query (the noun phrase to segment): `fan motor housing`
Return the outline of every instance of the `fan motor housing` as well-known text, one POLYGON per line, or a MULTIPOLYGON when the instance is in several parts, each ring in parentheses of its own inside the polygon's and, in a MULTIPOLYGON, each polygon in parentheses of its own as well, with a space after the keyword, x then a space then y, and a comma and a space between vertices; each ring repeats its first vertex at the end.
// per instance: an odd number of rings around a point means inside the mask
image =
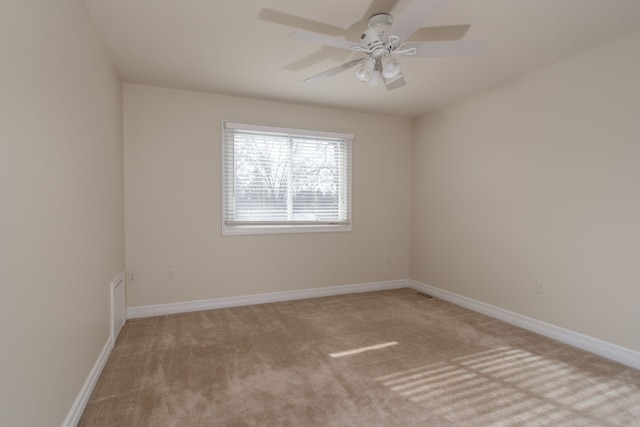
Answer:
POLYGON ((368 21, 368 29, 361 35, 361 39, 365 45, 370 51, 374 51, 378 47, 383 47, 385 44, 385 32, 391 25, 393 20, 391 15, 386 13, 378 13, 370 17, 368 21))

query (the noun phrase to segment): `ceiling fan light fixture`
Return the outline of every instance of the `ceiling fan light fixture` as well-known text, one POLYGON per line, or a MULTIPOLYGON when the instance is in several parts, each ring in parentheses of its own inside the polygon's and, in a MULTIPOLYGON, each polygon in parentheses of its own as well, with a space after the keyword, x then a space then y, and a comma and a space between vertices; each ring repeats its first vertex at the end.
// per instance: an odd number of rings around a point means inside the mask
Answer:
POLYGON ((375 65, 373 61, 367 60, 360 66, 356 70, 356 75, 358 79, 364 82, 370 81, 373 77, 375 70, 375 65))
MULTIPOLYGON (((448 0, 396 0, 391 13, 384 12, 371 15, 367 23, 367 27, 360 35, 360 41, 351 41, 345 38, 334 37, 319 33, 303 31, 296 31, 289 35, 290 38, 359 53, 364 55, 304 80, 305 81, 315 81, 335 75, 349 69, 355 69, 356 78, 372 87, 382 81, 388 90, 394 90, 406 85, 400 63, 396 59, 398 55, 421 58, 437 57, 469 56, 479 54, 486 45, 486 41, 460 40, 419 41, 405 43, 430 18, 435 15, 448 0)), ((386 2, 373 1, 374 4, 386 2)))
POLYGON ((377 70, 374 70, 373 75, 372 73, 371 79, 367 81, 367 84, 374 87, 378 85, 379 73, 377 70))
POLYGON ((385 55, 381 60, 383 78, 390 79, 396 77, 400 72, 400 65, 395 59, 390 56, 392 55, 385 55))

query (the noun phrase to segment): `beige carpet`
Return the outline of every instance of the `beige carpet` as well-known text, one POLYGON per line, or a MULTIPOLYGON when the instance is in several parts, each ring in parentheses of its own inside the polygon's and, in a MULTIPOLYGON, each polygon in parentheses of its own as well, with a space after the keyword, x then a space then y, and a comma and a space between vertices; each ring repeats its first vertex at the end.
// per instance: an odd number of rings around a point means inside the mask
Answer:
POLYGON ((640 371, 607 360, 435 298, 426 298, 409 289, 394 290, 225 309, 133 320, 126 323, 80 422, 80 426, 545 426, 640 426, 640 371))

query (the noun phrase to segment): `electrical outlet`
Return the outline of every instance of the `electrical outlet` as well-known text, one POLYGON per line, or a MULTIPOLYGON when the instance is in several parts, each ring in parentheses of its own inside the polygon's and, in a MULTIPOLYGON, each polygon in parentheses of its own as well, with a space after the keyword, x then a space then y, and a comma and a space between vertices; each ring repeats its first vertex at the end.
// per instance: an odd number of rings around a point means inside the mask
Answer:
POLYGON ((135 282, 135 276, 133 272, 127 272, 126 277, 126 282, 129 283, 135 282))
POLYGON ((536 284, 536 293, 541 294, 545 294, 546 292, 546 284, 542 281, 537 281, 536 284))

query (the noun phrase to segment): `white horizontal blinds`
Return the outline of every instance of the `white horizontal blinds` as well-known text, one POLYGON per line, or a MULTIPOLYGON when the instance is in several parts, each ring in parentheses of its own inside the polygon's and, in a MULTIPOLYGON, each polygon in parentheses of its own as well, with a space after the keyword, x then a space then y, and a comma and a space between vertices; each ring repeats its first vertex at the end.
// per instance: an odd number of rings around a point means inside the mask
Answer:
POLYGON ((225 122, 224 134, 225 224, 230 225, 288 225, 350 224, 350 197, 351 135, 310 131, 306 134, 299 130, 266 127, 225 122))

